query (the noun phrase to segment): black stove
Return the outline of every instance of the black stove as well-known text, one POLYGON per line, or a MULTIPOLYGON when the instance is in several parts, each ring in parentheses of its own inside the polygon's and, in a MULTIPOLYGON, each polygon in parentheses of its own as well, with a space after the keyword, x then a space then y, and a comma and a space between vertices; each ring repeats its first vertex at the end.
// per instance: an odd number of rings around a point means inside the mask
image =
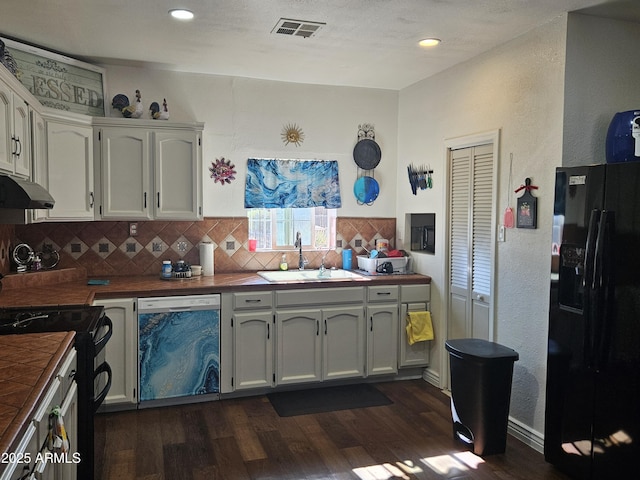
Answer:
POLYGON ((75 378, 78 388, 78 430, 76 442, 81 459, 78 465, 77 479, 85 480, 94 479, 94 415, 106 396, 111 385, 112 371, 105 359, 105 346, 112 334, 113 325, 111 320, 105 315, 103 307, 68 306, 47 306, 40 307, 0 308, 0 335, 71 331, 75 332, 74 346, 77 352, 77 366, 75 378))
POLYGON ((79 307, 38 307, 0 308, 0 334, 37 333, 57 331, 73 331, 95 335, 102 324, 101 320, 104 313, 103 307, 79 307))

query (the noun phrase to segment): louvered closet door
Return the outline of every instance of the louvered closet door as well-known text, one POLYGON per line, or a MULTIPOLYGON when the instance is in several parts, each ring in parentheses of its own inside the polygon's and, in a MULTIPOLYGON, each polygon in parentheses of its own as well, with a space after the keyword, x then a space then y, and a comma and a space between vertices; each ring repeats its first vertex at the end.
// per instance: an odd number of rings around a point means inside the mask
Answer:
POLYGON ((493 177, 493 146, 490 144, 450 151, 450 247, 449 270, 450 285, 448 339, 476 337, 489 340, 490 330, 489 326, 490 314, 492 267, 492 249, 493 177))

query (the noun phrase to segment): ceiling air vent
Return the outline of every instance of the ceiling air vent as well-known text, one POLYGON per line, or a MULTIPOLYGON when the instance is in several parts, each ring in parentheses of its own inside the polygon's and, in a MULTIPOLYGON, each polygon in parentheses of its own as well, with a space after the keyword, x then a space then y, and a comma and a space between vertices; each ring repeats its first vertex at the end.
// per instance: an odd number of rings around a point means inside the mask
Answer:
POLYGON ((292 36, 300 36, 306 38, 314 36, 325 23, 307 21, 288 19, 281 18, 272 30, 271 34, 274 33, 292 36))

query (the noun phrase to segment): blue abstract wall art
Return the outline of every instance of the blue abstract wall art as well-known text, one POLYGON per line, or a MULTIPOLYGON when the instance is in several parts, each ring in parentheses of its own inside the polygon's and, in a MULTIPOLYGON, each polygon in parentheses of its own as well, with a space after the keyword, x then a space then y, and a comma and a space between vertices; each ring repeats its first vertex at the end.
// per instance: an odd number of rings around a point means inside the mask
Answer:
POLYGON ((337 161, 300 160, 260 159, 248 159, 245 193, 245 208, 309 208, 314 207, 337 208, 341 207, 341 202, 337 161))

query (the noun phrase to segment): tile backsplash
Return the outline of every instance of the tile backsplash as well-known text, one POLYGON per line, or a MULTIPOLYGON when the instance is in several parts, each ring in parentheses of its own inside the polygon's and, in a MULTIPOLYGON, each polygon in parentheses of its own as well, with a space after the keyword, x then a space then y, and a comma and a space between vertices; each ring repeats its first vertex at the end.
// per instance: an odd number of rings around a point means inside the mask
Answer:
MULTIPOLYGON (((248 247, 248 223, 246 217, 208 217, 201 221, 137 221, 137 235, 130 236, 129 221, 47 223, 25 225, 0 225, 0 272, 7 274, 12 268, 10 259, 13 247, 20 243, 27 243, 37 252, 48 248, 57 251, 60 257, 57 268, 83 267, 89 276, 126 275, 155 275, 160 273, 163 260, 177 261, 182 260, 192 264, 199 264, 199 242, 210 242, 214 244, 214 272, 221 273, 277 269, 283 252, 249 252, 248 247)), ((338 217, 336 221, 337 241, 336 250, 327 253, 325 265, 341 267, 341 252, 343 248, 352 248, 356 256, 375 247, 376 238, 389 238, 391 247, 395 245, 395 218, 338 217)), ((310 268, 318 268, 324 251, 304 251, 310 268)), ((286 257, 290 265, 297 265, 297 253, 289 250, 286 257)))

